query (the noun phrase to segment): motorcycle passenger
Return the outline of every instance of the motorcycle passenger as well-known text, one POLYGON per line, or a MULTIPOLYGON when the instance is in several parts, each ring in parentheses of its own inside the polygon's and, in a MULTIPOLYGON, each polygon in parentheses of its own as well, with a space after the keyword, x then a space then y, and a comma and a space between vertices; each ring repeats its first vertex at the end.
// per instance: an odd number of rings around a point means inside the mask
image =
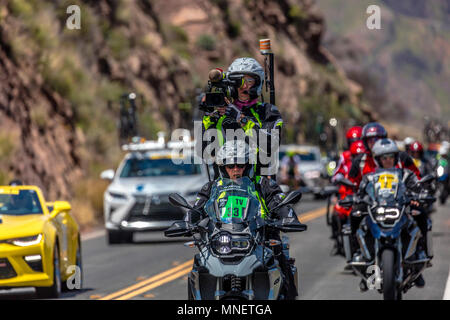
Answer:
MULTIPOLYGON (((242 129, 247 137, 252 137, 255 131, 257 142, 259 152, 265 152, 269 156, 277 150, 270 150, 271 142, 279 148, 281 129, 283 122, 282 117, 276 106, 271 104, 258 101, 258 97, 261 96, 263 84, 265 77, 264 70, 255 58, 243 57, 234 60, 229 67, 226 76, 238 75, 242 75, 242 82, 240 86, 231 90, 231 94, 232 102, 225 98, 227 106, 217 107, 213 113, 206 114, 203 118, 202 132, 204 135, 207 130, 216 129, 217 133, 219 146, 224 145, 226 138, 226 131, 229 129, 235 130, 242 129), (277 130, 279 139, 277 141, 271 141, 273 138, 270 130, 277 130), (267 144, 262 145, 259 140, 260 134, 266 137, 267 144)), ((260 174, 263 165, 259 162, 256 168, 256 173, 260 174)), ((214 165, 215 173, 215 178, 219 177, 218 167, 214 165)), ((271 163, 263 167, 268 167, 275 168, 275 164, 271 163)), ((202 153, 207 146, 207 142, 203 142, 202 153)), ((203 97, 202 103, 206 100, 203 97)))
MULTIPOLYGON (((203 213, 202 218, 193 209, 187 212, 184 220, 190 223, 195 223, 208 216, 204 210, 204 206, 210 197, 212 188, 215 184, 220 183, 223 178, 234 180, 244 177, 249 177, 254 183, 262 207, 266 213, 279 204, 284 199, 285 195, 275 181, 266 177, 254 175, 254 167, 250 162, 250 148, 244 141, 236 140, 228 141, 220 148, 216 157, 220 175, 216 180, 209 182, 203 186, 197 197, 194 208, 203 213)), ((294 298, 298 295, 296 289, 292 273, 285 255, 281 252, 275 252, 281 268, 286 277, 288 298, 294 298)), ((285 206, 276 211, 275 216, 264 216, 265 219, 280 219, 292 221, 298 220, 297 216, 293 209, 289 206, 285 206)), ((279 232, 273 232, 266 238, 271 239, 281 240, 279 232)))
POLYGON ((280 179, 282 183, 287 185, 293 187, 293 189, 297 189, 299 187, 299 183, 301 178, 299 170, 299 165, 301 161, 299 156, 292 152, 287 152, 285 156, 281 159, 280 166, 280 179))
MULTIPOLYGON (((406 168, 402 168, 397 166, 400 161, 400 151, 394 141, 390 139, 384 138, 376 142, 372 149, 372 153, 377 167, 378 167, 374 173, 378 173, 381 169, 394 169, 398 172, 407 189, 417 192, 421 192, 421 187, 416 184, 419 180, 415 174, 410 170, 406 168)), ((410 202, 411 207, 421 212, 419 213, 421 214, 413 216, 422 234, 418 244, 418 253, 415 259, 422 259, 433 258, 431 257, 427 257, 426 252, 427 245, 426 241, 428 229, 428 223, 432 223, 428 219, 426 211, 421 208, 419 202, 415 201, 410 202)), ((365 195, 365 188, 373 175, 372 173, 364 176, 358 191, 358 197, 362 199, 365 195)), ((417 287, 424 287, 425 281, 421 275, 415 282, 417 287)), ((357 261, 362 259, 362 255, 358 255, 353 259, 357 261)), ((359 218, 360 222, 363 218, 359 218)))

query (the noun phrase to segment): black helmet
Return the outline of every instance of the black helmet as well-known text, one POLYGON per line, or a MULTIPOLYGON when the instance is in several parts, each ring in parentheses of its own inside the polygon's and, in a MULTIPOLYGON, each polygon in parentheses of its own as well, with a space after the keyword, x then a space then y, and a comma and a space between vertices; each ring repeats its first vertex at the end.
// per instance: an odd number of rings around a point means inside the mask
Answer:
POLYGON ((371 138, 387 138, 387 132, 384 127, 380 124, 376 122, 372 122, 367 124, 363 127, 362 134, 362 139, 365 146, 367 150, 370 150, 369 146, 368 148, 367 140, 371 138))

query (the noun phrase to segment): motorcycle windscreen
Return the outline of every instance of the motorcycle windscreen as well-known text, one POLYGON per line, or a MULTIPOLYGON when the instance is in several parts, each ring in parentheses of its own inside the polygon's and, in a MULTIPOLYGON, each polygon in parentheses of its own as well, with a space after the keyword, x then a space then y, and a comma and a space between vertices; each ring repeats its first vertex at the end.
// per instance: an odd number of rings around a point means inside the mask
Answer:
POLYGON ((374 195, 379 205, 384 206, 390 206, 396 204, 396 200, 398 196, 404 194, 404 185, 401 180, 401 176, 399 174, 396 170, 387 170, 377 173, 374 177, 373 181, 374 191, 374 195))
POLYGON ((255 215, 260 213, 260 204, 258 199, 256 196, 256 191, 254 185, 249 178, 245 177, 237 180, 223 179, 212 187, 212 196, 205 206, 205 210, 210 216, 214 216, 215 220, 224 223, 241 223, 250 219, 255 215))

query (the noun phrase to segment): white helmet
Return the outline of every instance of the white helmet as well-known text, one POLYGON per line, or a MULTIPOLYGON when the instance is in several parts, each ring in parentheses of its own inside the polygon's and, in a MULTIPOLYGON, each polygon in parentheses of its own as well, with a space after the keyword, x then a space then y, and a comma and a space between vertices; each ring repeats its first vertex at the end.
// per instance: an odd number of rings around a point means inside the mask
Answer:
POLYGON ((254 88, 250 89, 250 94, 254 99, 255 94, 257 98, 261 93, 263 84, 265 77, 264 69, 262 67, 258 62, 258 61, 253 58, 247 57, 241 57, 243 58, 238 58, 233 61, 229 67, 227 72, 227 76, 234 74, 243 74, 248 75, 254 77, 257 82, 254 88))

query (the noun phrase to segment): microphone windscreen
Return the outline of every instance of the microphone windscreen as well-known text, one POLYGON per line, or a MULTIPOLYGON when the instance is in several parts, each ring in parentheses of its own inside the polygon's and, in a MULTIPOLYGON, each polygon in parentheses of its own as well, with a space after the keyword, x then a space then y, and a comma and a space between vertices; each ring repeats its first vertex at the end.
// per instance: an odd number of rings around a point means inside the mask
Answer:
POLYGON ((208 75, 211 82, 218 82, 222 80, 222 72, 220 70, 216 69, 212 69, 209 73, 209 75, 208 75))

